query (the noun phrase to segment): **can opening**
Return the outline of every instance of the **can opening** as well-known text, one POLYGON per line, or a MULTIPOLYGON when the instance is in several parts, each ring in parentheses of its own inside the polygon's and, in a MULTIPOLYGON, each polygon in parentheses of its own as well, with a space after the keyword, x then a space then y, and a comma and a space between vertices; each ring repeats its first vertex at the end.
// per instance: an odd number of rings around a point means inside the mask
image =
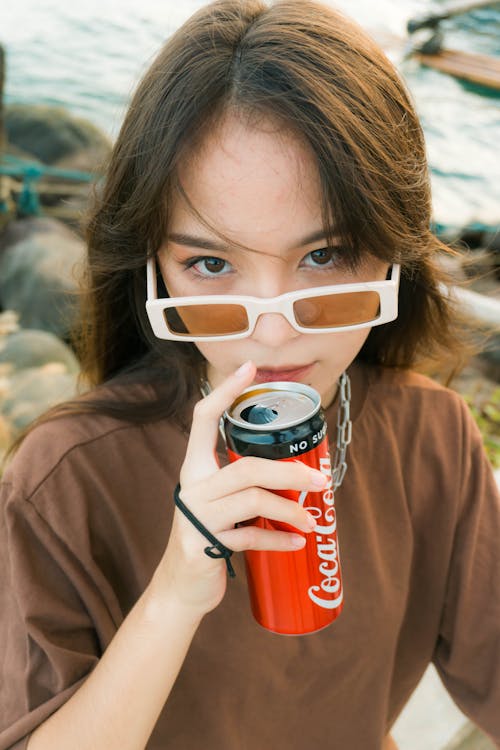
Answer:
POLYGON ((273 422, 278 416, 278 412, 271 408, 262 405, 256 404, 248 407, 241 412, 241 418, 251 424, 267 424, 273 422))

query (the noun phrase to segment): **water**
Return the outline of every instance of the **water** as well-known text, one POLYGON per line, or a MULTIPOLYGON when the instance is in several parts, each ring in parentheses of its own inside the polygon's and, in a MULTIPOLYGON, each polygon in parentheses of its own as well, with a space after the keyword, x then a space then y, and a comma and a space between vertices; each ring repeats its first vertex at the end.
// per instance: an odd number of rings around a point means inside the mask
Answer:
MULTIPOLYGON (((84 3, 69 3, 58 0, 19 0, 7 4, 7 0, 0 0, 0 40, 7 50, 6 102, 37 103, 63 106, 75 114, 87 118, 102 128, 113 138, 117 133, 132 91, 165 39, 193 12, 204 4, 203 0, 88 0, 84 3)), ((434 203, 434 220, 443 226, 456 228, 477 224, 496 228, 500 223, 500 170, 498 152, 500 141, 500 94, 478 89, 448 76, 420 66, 414 61, 401 62, 407 19, 446 7, 444 1, 404 0, 338 0, 332 4, 350 14, 381 42, 388 55, 398 67, 411 93, 423 123, 431 168, 434 203)), ((443 23, 447 47, 500 56, 500 2, 493 6, 443 23)))

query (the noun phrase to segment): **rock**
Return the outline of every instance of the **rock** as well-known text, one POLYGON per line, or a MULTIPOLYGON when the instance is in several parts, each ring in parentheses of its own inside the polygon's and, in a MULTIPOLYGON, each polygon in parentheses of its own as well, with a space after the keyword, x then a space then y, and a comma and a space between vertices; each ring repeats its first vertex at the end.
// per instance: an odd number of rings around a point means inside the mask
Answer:
POLYGON ((53 164, 80 151, 91 149, 97 165, 109 155, 111 144, 109 138, 90 122, 72 115, 63 108, 43 105, 33 105, 11 104, 5 108, 5 123, 8 141, 17 148, 39 159, 46 164, 53 164))
POLYGON ((104 149, 100 146, 93 145, 88 147, 56 161, 53 166, 60 169, 81 171, 95 173, 96 177, 105 170, 105 163, 109 157, 111 148, 104 149))
POLYGON ((79 369, 79 363, 71 350, 53 334, 39 330, 19 330, 16 314, 11 311, 0 314, 0 461, 8 445, 28 424, 51 406, 76 394, 79 369))
MULTIPOLYGON (((0 414, 0 464, 13 438, 12 429, 10 424, 5 417, 0 414)), ((0 466, 0 476, 1 474, 1 464, 0 466)))
POLYGON ((20 330, 0 338, 0 364, 11 364, 10 371, 20 370, 26 368, 40 367, 52 363, 58 363, 63 365, 67 373, 79 373, 79 363, 71 349, 53 334, 39 330, 20 330))
POLYGON ((18 315, 13 311, 8 310, 0 313, 0 336, 5 336, 12 333, 17 332, 19 329, 18 315))
POLYGON ((47 217, 29 217, 18 220, 10 221, 6 228, 0 234, 0 251, 23 240, 31 238, 34 234, 43 234, 53 232, 58 232, 62 234, 66 231, 66 236, 72 239, 75 235, 57 220, 47 217))
POLYGON ((37 368, 29 368, 16 372, 11 376, 3 379, 3 399, 0 390, 0 409, 4 421, 6 420, 12 427, 14 434, 18 433, 50 407, 75 395, 77 390, 77 376, 67 372, 63 364, 56 363, 37 368))
POLYGON ((85 247, 83 242, 60 222, 53 222, 53 226, 47 231, 45 226, 41 230, 38 222, 47 220, 29 220, 34 231, 23 239, 10 246, 3 249, 0 259, 0 304, 3 309, 13 310, 18 313, 21 327, 31 329, 40 329, 53 333, 63 340, 67 338, 75 313, 77 282, 77 275, 85 254, 85 247))
POLYGON ((11 143, 7 142, 5 148, 5 153, 9 156, 13 156, 19 159, 22 159, 31 163, 38 164, 43 163, 32 154, 27 152, 11 143))
POLYGON ((500 335, 492 334, 485 346, 483 351, 480 356, 484 363, 485 372, 487 376, 498 383, 500 383, 500 335))

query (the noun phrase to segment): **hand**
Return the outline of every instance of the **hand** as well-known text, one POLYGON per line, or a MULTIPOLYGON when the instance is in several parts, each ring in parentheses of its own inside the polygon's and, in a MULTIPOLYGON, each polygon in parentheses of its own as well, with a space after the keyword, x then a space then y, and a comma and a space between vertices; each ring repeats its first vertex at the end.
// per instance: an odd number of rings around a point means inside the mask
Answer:
MULTIPOLYGON (((255 376, 255 366, 249 361, 196 404, 185 459, 180 472, 181 500, 213 535, 228 548, 235 551, 254 550, 295 551, 306 544, 303 536, 283 531, 262 529, 252 525, 235 528, 235 524, 260 516, 289 524, 306 533, 311 532, 316 523, 313 517, 297 503, 269 491, 283 489, 319 491, 325 484, 325 477, 319 472, 299 462, 282 462, 248 456, 220 469, 216 452, 220 417, 242 391, 252 383, 255 376)), ((225 595, 227 577, 225 560, 208 558, 203 549, 211 544, 176 507, 170 538, 164 555, 156 574, 176 600, 202 616, 216 607, 225 595)))

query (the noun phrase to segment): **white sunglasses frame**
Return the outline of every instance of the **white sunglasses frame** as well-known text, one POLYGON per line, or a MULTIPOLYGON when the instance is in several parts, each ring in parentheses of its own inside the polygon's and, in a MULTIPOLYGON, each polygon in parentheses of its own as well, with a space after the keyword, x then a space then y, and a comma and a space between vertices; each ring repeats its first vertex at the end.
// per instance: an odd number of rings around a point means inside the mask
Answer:
POLYGON ((281 313, 293 328, 302 333, 323 333, 344 332, 381 325, 397 318, 398 312, 398 295, 400 272, 400 264, 392 264, 390 278, 385 280, 342 284, 302 289, 271 298, 263 298, 239 295, 202 295, 171 298, 157 298, 156 258, 148 258, 146 267, 147 281, 147 290, 146 311, 155 336, 161 339, 190 342, 235 340, 251 336, 254 330, 259 316, 264 313, 281 313), (318 328, 302 327, 296 322, 293 311, 293 303, 302 298, 357 292, 374 291, 379 294, 380 304, 380 314, 374 319, 363 323, 329 328, 318 328), (201 303, 208 306, 218 304, 239 304, 246 308, 250 326, 244 332, 211 336, 184 336, 173 333, 169 330, 163 313, 165 309, 201 303))

